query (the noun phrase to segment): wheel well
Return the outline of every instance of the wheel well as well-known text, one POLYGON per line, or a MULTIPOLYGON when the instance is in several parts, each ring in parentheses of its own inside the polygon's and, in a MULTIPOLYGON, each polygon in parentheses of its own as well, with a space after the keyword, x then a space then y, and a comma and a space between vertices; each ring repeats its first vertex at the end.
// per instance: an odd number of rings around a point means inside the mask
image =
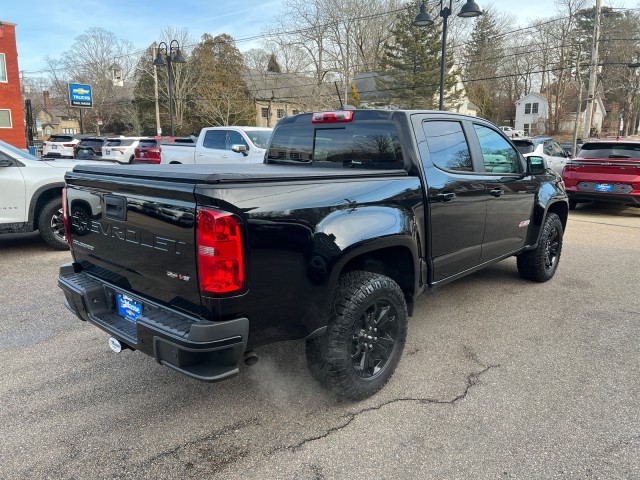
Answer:
POLYGON ((567 221, 569 209, 567 204, 563 202, 557 202, 549 206, 548 213, 553 213, 557 214, 561 221, 563 226, 563 232, 566 228, 567 221))
POLYGON ((44 191, 40 193, 36 200, 33 212, 33 228, 36 229, 39 223, 39 219, 42 209, 48 202, 54 198, 62 196, 62 187, 56 187, 44 191))
POLYGON ((413 258, 409 249, 405 247, 390 247, 365 253, 350 260, 343 269, 342 273, 356 270, 360 270, 382 274, 394 280, 401 288, 405 296, 409 311, 409 316, 412 313, 415 284, 415 271, 413 258))

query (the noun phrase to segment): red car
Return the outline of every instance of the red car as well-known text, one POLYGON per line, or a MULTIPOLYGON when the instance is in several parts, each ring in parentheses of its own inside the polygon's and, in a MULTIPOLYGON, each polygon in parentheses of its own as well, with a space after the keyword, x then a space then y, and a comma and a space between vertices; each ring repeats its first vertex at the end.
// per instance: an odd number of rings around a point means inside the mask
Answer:
POLYGON ((575 158, 567 163, 563 171, 563 178, 569 198, 569 208, 574 209, 579 202, 586 202, 590 201, 626 204, 640 207, 640 141, 632 139, 622 139, 591 140, 584 144, 575 158))
POLYGON ((141 140, 137 148, 135 148, 134 159, 132 163, 139 164, 161 164, 161 147, 163 144, 186 143, 194 143, 194 139, 191 137, 157 137, 141 140))

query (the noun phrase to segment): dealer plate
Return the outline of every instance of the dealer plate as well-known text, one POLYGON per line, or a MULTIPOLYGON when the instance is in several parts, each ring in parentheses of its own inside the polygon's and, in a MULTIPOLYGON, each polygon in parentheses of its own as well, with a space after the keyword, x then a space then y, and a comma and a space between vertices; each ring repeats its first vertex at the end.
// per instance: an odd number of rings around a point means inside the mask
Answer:
POLYGON ((130 297, 124 294, 116 294, 118 313, 125 318, 133 322, 137 322, 137 318, 142 314, 142 303, 136 302, 130 297))
POLYGON ((596 191, 603 192, 612 192, 613 190, 613 186, 612 184, 600 183, 596 183, 595 188, 596 191))

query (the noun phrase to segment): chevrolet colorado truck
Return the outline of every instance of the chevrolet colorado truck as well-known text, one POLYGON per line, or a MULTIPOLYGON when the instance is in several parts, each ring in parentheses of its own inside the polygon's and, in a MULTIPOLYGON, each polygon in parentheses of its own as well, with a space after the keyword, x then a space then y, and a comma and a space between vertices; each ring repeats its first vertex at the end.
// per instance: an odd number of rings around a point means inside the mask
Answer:
POLYGON ((408 321, 418 295, 508 257, 516 256, 520 276, 540 283, 551 279, 558 268, 569 205, 561 179, 546 168, 540 156, 525 159, 496 126, 482 119, 446 112, 418 111, 342 110, 296 115, 280 120, 272 135, 263 164, 238 166, 79 166, 66 175, 65 216, 73 262, 61 266, 59 280, 67 307, 76 315, 109 333, 112 350, 133 349, 150 355, 161 364, 201 381, 220 381, 239 373, 239 364, 256 361, 255 348, 275 341, 305 339, 308 369, 322 385, 349 399, 364 399, 379 390, 391 377, 404 349, 408 321), (92 214, 89 222, 77 227, 66 212, 81 207, 92 214))

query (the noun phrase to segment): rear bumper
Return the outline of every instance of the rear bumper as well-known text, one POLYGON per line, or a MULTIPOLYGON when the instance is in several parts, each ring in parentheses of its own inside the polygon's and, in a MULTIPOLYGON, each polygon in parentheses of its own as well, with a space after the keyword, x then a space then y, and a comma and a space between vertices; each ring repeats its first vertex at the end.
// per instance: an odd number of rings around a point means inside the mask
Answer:
POLYGON ((240 371, 238 365, 246 349, 250 323, 245 317, 223 322, 212 322, 192 317, 139 297, 83 272, 77 272, 73 264, 66 264, 60 267, 58 284, 65 294, 65 306, 82 320, 94 324, 127 346, 151 356, 159 363, 200 381, 213 382, 221 381, 234 376, 240 371), (117 313, 115 292, 130 295, 142 304, 142 313, 135 322, 126 319, 117 313))
POLYGON ((587 192, 575 190, 566 190, 570 200, 589 202, 591 201, 596 202, 611 203, 631 205, 640 207, 640 195, 620 194, 605 193, 587 192))

